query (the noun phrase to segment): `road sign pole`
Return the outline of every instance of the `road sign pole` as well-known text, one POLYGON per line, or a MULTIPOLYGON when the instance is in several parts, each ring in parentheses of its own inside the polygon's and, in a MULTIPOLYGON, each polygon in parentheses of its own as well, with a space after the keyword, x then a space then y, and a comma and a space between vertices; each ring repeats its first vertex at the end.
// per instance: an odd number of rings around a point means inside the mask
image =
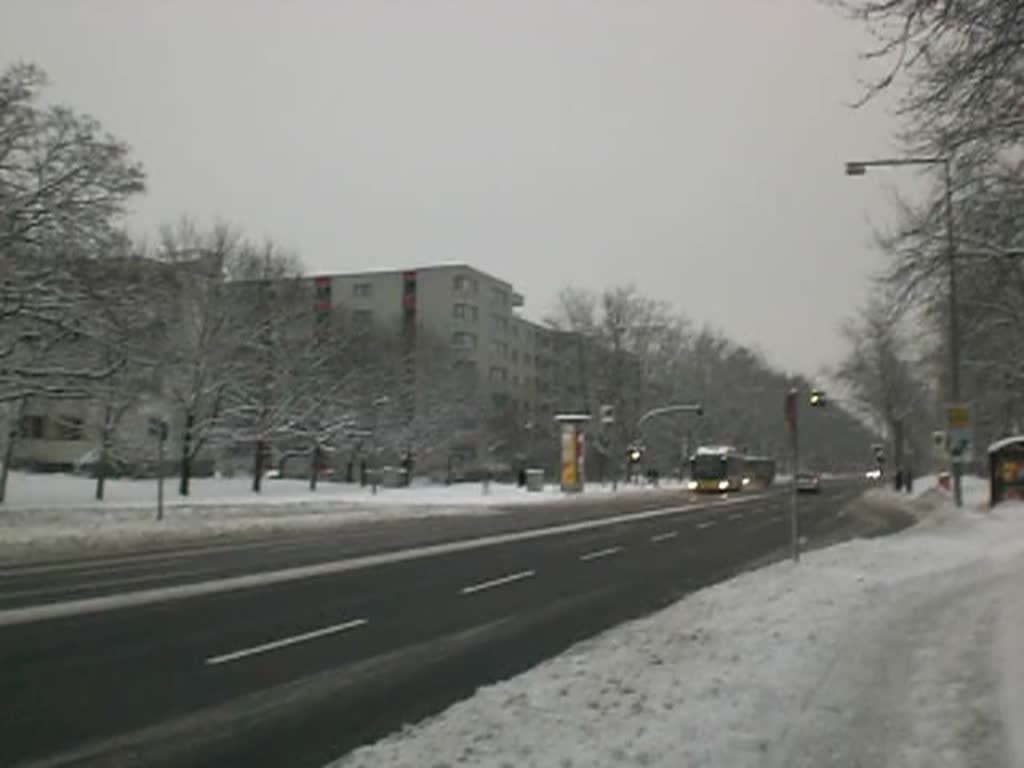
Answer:
POLYGON ((792 558, 794 562, 799 562, 800 556, 798 501, 798 490, 797 475, 799 471, 799 451, 798 428, 795 421, 792 430, 793 460, 794 472, 792 484, 791 495, 790 533, 792 558))
POLYGON ((794 563, 799 562, 800 553, 799 534, 798 499, 798 488, 797 477, 799 473, 798 406, 798 395, 797 390, 791 389, 786 398, 785 407, 785 415, 790 427, 792 455, 792 467, 790 523, 790 533, 791 555, 794 563))
POLYGON ((158 474, 157 495, 157 520, 162 522, 164 509, 164 439, 158 439, 158 466, 157 470, 158 474))

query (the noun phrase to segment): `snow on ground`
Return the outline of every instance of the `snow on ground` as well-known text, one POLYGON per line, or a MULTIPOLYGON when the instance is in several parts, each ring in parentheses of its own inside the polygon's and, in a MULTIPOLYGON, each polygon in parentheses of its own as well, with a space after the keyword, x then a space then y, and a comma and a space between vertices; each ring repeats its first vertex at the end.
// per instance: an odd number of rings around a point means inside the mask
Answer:
MULTIPOLYGON (((529 504, 561 497, 558 485, 548 483, 541 492, 529 492, 512 484, 490 483, 486 494, 481 483, 459 483, 448 486, 439 484, 415 483, 409 488, 379 488, 375 495, 370 487, 351 483, 320 482, 316 491, 311 491, 307 480, 279 479, 265 480, 261 494, 252 493, 250 477, 198 478, 192 480, 188 498, 177 496, 177 478, 165 480, 165 503, 168 508, 194 508, 211 506, 232 507, 306 504, 311 502, 365 506, 369 504, 423 506, 505 506, 513 504, 529 504)), ((10 475, 4 509, 38 514, 62 510, 155 508, 157 484, 155 480, 120 479, 107 481, 104 502, 94 501, 95 480, 87 477, 68 474, 40 474, 15 471, 10 475)), ((611 492, 611 486, 592 483, 586 487, 586 495, 611 492)), ((618 490, 634 492, 648 487, 619 485, 618 490)), ((662 481, 662 488, 680 487, 676 481, 662 481)))
MULTIPOLYGON (((104 502, 94 501, 94 479, 66 474, 33 474, 15 471, 10 474, 7 500, 0 507, 0 560, 106 551, 123 551, 154 542, 210 541, 216 539, 407 518, 499 513, 510 506, 562 500, 572 504, 579 496, 566 497, 551 483, 540 492, 530 492, 510 484, 490 483, 486 495, 480 482, 445 485, 416 484, 408 488, 379 488, 375 495, 369 486, 321 482, 313 493, 305 480, 267 479, 260 494, 251 492, 251 477, 193 479, 190 497, 178 497, 175 479, 165 481, 165 520, 156 522, 156 480, 108 480, 104 502)), ((611 492, 611 485, 589 484, 583 498, 611 492)), ((647 492, 649 486, 618 486, 618 493, 647 492)), ((661 488, 680 487, 670 481, 661 488)))
POLYGON ((1017 586, 1024 575, 1024 504, 1007 504, 988 511, 985 483, 972 478, 966 484, 967 509, 958 510, 936 489, 913 500, 882 489, 870 493, 916 510, 924 523, 892 537, 854 541, 807 554, 798 565, 780 563, 695 593, 660 613, 614 628, 519 676, 485 688, 437 716, 337 761, 336 766, 552 766, 746 767, 893 766, 919 767, 1024 765, 1016 740, 1024 734, 1024 613, 1017 586))

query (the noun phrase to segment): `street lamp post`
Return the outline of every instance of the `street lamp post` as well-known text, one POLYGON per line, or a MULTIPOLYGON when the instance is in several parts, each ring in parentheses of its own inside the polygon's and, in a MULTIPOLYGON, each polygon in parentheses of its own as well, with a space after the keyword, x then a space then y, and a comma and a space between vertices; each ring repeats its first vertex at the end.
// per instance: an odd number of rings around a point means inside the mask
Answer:
POLYGON ((378 472, 378 455, 379 445, 378 440, 379 418, 379 409, 390 404, 391 400, 388 396, 384 395, 376 398, 372 401, 372 425, 371 448, 371 491, 373 495, 377 494, 379 481, 378 472))
MULTIPOLYGON (((954 228, 951 160, 949 156, 933 156, 929 157, 894 158, 860 161, 848 161, 845 165, 845 173, 849 176, 864 176, 870 167, 932 166, 942 165, 945 191, 945 208, 949 290, 950 397, 953 402, 959 402, 961 396, 960 389, 960 362, 956 262, 956 244, 954 228)), ((952 461, 952 472, 954 483, 954 498, 956 506, 962 506, 962 488, 961 465, 959 461, 952 461)))

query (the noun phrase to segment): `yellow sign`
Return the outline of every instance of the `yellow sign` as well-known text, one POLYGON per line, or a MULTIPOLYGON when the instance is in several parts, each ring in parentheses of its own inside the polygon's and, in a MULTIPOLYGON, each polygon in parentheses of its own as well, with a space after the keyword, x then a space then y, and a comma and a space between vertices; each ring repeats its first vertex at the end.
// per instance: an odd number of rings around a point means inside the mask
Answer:
POLYGON ((952 428, 965 428, 970 426, 970 410, 967 406, 961 405, 955 405, 947 407, 947 416, 948 426, 952 428))

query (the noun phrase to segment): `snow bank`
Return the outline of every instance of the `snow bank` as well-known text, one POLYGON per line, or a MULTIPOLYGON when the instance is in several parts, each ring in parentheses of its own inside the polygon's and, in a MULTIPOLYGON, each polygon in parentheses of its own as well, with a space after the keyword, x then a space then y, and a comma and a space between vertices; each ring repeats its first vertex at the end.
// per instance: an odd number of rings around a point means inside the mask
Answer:
MULTIPOLYGON (((353 524, 413 518, 497 514, 512 506, 563 501, 569 503, 611 492, 611 486, 590 485, 585 494, 565 497, 555 485, 547 485, 542 492, 530 492, 509 484, 491 483, 486 494, 481 483, 444 485, 415 484, 409 488, 379 488, 377 493, 355 484, 321 483, 313 493, 305 480, 266 480, 262 494, 252 493, 249 478, 203 478, 194 480, 190 497, 177 497, 175 482, 165 482, 165 520, 156 522, 156 480, 108 480, 104 502, 93 501, 94 480, 76 475, 11 473, 8 500, 0 508, 0 560, 128 550, 153 543, 183 543, 301 531, 353 524)), ((618 493, 642 493, 650 490, 649 486, 619 486, 618 493)), ((662 490, 679 486, 662 483, 662 490)))
MULTIPOLYGON (((482 483, 457 483, 449 486, 415 482, 410 488, 379 488, 373 495, 371 487, 348 483, 320 482, 315 492, 310 490, 306 480, 275 479, 264 481, 262 493, 251 492, 251 477, 200 478, 192 480, 189 498, 177 496, 177 479, 168 479, 165 483, 165 503, 168 508, 230 507, 292 505, 315 503, 397 506, 505 506, 515 504, 530 504, 563 497, 557 485, 547 484, 542 492, 529 492, 512 484, 490 483, 488 492, 484 493, 482 483)), ((0 510, 0 516, 12 511, 29 512, 38 515, 63 510, 131 510, 156 508, 156 480, 107 480, 104 502, 94 501, 95 480, 86 477, 66 474, 37 474, 14 471, 9 477, 7 498, 0 510)), ((591 484, 586 489, 585 496, 611 492, 611 485, 591 484)), ((618 492, 642 492, 650 486, 619 485, 618 492)), ((662 482, 661 488, 681 487, 677 482, 662 482)))
MULTIPOLYGON (((915 503, 921 514, 939 516, 943 523, 915 528, 889 538, 853 541, 806 555, 798 566, 783 562, 705 589, 652 616, 617 627, 515 678, 485 688, 430 720, 349 755, 335 766, 549 766, 560 768, 579 766, 791 766, 792 740, 805 719, 811 732, 837 709, 812 704, 824 692, 872 684, 863 667, 836 681, 837 660, 851 655, 850 644, 867 643, 899 614, 905 589, 930 590, 937 575, 980 563, 1019 561, 1024 553, 1024 505, 1005 505, 988 513, 986 485, 972 479, 966 485, 968 509, 957 511, 934 490, 915 503)), ((934 760, 863 763, 883 765, 948 765, 934 760)), ((927 716, 929 703, 926 699, 909 708, 927 716)), ((877 490, 903 503, 910 503, 890 491, 877 490)))

